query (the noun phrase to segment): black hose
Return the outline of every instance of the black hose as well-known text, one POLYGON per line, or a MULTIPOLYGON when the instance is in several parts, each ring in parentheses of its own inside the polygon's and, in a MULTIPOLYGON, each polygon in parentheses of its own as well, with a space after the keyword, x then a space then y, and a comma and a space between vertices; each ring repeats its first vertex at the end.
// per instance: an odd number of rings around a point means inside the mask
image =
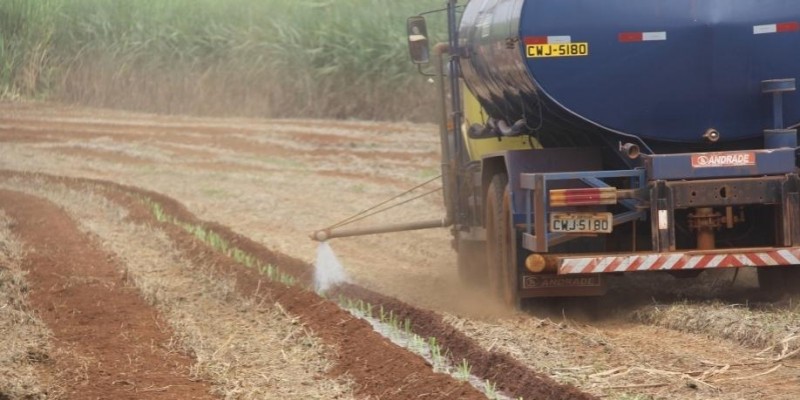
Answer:
POLYGON ((498 136, 506 136, 504 137, 518 136, 524 133, 527 126, 527 122, 523 119, 518 120, 514 124, 510 126, 503 120, 498 120, 490 119, 489 123, 492 127, 498 134, 498 136))

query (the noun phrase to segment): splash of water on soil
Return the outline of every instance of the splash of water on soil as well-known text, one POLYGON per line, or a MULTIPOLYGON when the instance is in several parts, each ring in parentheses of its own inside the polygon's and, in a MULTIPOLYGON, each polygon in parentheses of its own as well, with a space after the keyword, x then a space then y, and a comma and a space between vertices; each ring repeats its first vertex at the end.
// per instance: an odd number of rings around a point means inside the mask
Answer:
POLYGON ((495 384, 488 380, 484 380, 471 374, 471 368, 465 360, 461 365, 453 365, 448 358, 447 350, 439 347, 435 344, 435 338, 425 339, 414 333, 383 322, 366 314, 360 310, 347 307, 341 306, 353 315, 370 323, 374 330, 395 344, 420 356, 430 363, 434 372, 445 373, 461 381, 466 381, 476 389, 486 395, 489 400, 513 400, 512 398, 496 390, 495 384))
POLYGON ((342 265, 338 260, 328 242, 321 242, 318 247, 317 252, 317 257, 314 266, 314 282, 315 290, 319 293, 325 292, 330 288, 334 286, 348 281, 346 273, 342 265))

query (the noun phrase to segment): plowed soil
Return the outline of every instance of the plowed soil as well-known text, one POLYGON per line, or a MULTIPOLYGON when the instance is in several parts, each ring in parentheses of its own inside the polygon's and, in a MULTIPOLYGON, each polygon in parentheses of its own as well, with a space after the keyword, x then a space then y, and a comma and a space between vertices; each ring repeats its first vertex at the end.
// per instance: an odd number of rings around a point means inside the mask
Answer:
POLYGON ((28 279, 32 288, 29 298, 31 304, 53 333, 53 340, 61 351, 51 367, 60 373, 72 375, 72 379, 65 380, 64 394, 70 398, 165 399, 183 398, 212 399, 207 382, 191 380, 189 371, 192 361, 190 356, 170 351, 167 347, 171 334, 156 311, 141 298, 135 288, 127 286, 112 255, 105 253, 88 237, 77 229, 73 221, 53 204, 31 196, 3 190, 0 194, 0 206, 16 223, 12 233, 17 234, 29 249, 24 267, 29 271, 28 279))
MULTIPOLYGON (((310 231, 327 226, 438 174, 437 140, 434 126, 359 122, 230 120, 158 116, 44 105, 6 104, 0 106, 1 177, 0 187, 43 197, 49 188, 62 186, 80 196, 100 195, 130 213, 126 220, 166 234, 175 247, 197 264, 208 260, 215 275, 234 277, 235 294, 262 304, 276 304, 331 350, 322 352, 333 365, 321 375, 325 379, 352 380, 354 396, 382 398, 466 398, 482 396, 477 390, 451 377, 433 372, 425 361, 387 342, 362 321, 339 309, 334 302, 306 290, 311 278, 314 245, 306 238, 310 231), (187 232, 180 224, 202 226, 263 263, 279 267, 298 282, 290 288, 271 280, 187 232), (159 205, 173 220, 158 219, 142 198, 159 205)), ((411 319, 416 334, 436 338, 446 349, 455 365, 467 359, 472 373, 515 398, 669 398, 724 399, 756 398, 793 399, 800 390, 796 349, 800 348, 800 321, 792 298, 776 302, 756 291, 751 270, 736 276, 723 272, 688 281, 659 276, 628 277, 614 281, 611 294, 603 299, 531 303, 524 313, 506 311, 482 293, 459 285, 447 231, 433 230, 337 240, 331 242, 352 280, 335 294, 366 301, 411 319)), ((440 198, 430 197, 373 218, 371 224, 435 218, 443 214, 440 198)), ((157 307, 157 318, 171 319, 166 309, 157 307)), ((115 268, 114 256, 98 255, 115 268)), ((201 362, 184 351, 188 364, 201 362)), ((207 382, 215 394, 216 381, 207 382)))

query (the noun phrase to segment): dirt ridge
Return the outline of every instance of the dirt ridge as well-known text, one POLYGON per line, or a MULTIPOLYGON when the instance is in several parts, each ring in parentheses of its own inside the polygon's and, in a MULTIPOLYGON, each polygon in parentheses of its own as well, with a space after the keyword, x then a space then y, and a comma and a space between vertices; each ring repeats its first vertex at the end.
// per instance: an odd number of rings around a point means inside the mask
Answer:
POLYGON ((145 302, 134 288, 126 286, 113 258, 104 252, 86 235, 81 232, 65 212, 46 200, 17 192, 0 190, 0 205, 16 222, 13 231, 32 250, 25 259, 25 268, 29 271, 28 280, 33 288, 29 296, 30 302, 53 333, 56 347, 63 350, 54 356, 54 376, 69 370, 74 376, 63 381, 66 398, 212 398, 209 383, 193 379, 189 373, 192 357, 171 351, 165 345, 171 336, 156 310, 145 302))
MULTIPOLYGON (((436 337, 450 353, 454 361, 465 359, 471 364, 473 373, 482 378, 496 383, 498 389, 515 397, 534 399, 589 399, 594 397, 571 386, 561 384, 542 374, 529 369, 505 353, 489 352, 445 322, 435 313, 417 308, 395 299, 352 285, 343 287, 342 294, 380 306, 412 321, 412 328, 418 335, 436 337)), ((165 212, 183 222, 202 226, 215 232, 235 246, 265 261, 278 266, 308 286, 311 281, 312 267, 301 260, 272 251, 223 225, 199 220, 180 203, 165 195, 135 187, 101 180, 63 177, 37 173, 0 171, 0 176, 10 177, 17 176, 44 179, 73 186, 102 188, 101 194, 131 210, 131 218, 144 222, 159 224, 139 200, 144 197, 161 205, 165 212)), ((269 284, 255 271, 243 268, 228 257, 209 249, 195 238, 172 224, 160 223, 162 228, 175 240, 179 247, 193 249, 193 253, 205 259, 212 258, 227 270, 240 276, 236 283, 244 293, 256 294, 259 289, 269 284)), ((341 316, 344 311, 334 304, 321 298, 314 293, 290 287, 270 300, 299 306, 288 306, 287 310, 300 316, 312 309, 315 315, 338 316, 338 321, 303 320, 317 332, 325 327, 325 323, 342 324, 341 316)), ((375 374, 385 370, 383 364, 379 363, 362 371, 346 370, 362 383, 363 391, 369 387, 363 384, 375 374)), ((358 320, 362 326, 342 333, 342 340, 346 343, 355 334, 375 334, 364 321, 358 320)), ((369 394, 381 397, 398 393, 372 393, 364 391, 360 394, 369 394)), ((446 392, 440 398, 452 398, 455 392, 446 392)), ((463 392, 459 397, 466 396, 467 392, 463 392)), ((345 372, 339 368, 335 373, 345 372)))

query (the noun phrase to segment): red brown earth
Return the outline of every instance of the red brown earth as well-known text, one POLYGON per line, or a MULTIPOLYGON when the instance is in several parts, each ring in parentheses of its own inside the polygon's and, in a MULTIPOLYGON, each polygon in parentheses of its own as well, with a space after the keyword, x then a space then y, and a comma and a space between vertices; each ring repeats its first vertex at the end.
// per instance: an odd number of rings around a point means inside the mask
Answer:
MULTIPOLYGON (((220 275, 235 274, 238 290, 245 295, 280 304, 289 312, 297 316, 324 341, 336 346, 338 359, 335 367, 330 373, 334 375, 346 374, 354 378, 358 384, 357 393, 368 397, 385 398, 484 398, 468 385, 456 382, 446 375, 432 373, 429 364, 419 357, 400 349, 376 333, 368 323, 351 315, 337 305, 304 288, 311 284, 311 266, 299 260, 271 251, 222 225, 199 220, 176 201, 160 194, 102 181, 62 178, 43 175, 18 174, 6 171, 0 174, 5 178, 44 179, 56 184, 64 184, 82 190, 94 190, 131 211, 129 218, 140 223, 156 225, 170 236, 178 247, 199 260, 210 261, 218 267, 220 275), (167 214, 175 217, 181 222, 204 227, 218 234, 233 245, 267 263, 277 265, 297 278, 301 284, 289 287, 269 281, 257 271, 247 268, 228 257, 215 251, 192 235, 174 224, 158 221, 142 202, 142 197, 157 202, 167 214)), ((452 360, 467 359, 471 365, 474 374, 497 384, 497 388, 517 398, 542 399, 587 399, 592 397, 573 388, 559 384, 546 377, 531 370, 504 354, 487 352, 432 313, 354 285, 346 285, 335 293, 366 301, 392 311, 401 318, 413 321, 413 331, 425 337, 436 337, 450 352, 452 360)))
POLYGON ((29 250, 24 267, 29 271, 28 278, 32 287, 29 300, 53 333, 53 342, 60 349, 48 368, 57 371, 54 375, 72 375, 65 382, 64 392, 67 398, 164 399, 188 398, 211 399, 208 383, 190 378, 189 369, 193 359, 189 356, 175 352, 167 348, 171 333, 157 312, 140 297, 136 289, 127 285, 113 256, 100 250, 92 240, 79 230, 66 214, 51 203, 31 196, 0 189, 0 207, 17 222, 13 230, 27 245, 29 250))

